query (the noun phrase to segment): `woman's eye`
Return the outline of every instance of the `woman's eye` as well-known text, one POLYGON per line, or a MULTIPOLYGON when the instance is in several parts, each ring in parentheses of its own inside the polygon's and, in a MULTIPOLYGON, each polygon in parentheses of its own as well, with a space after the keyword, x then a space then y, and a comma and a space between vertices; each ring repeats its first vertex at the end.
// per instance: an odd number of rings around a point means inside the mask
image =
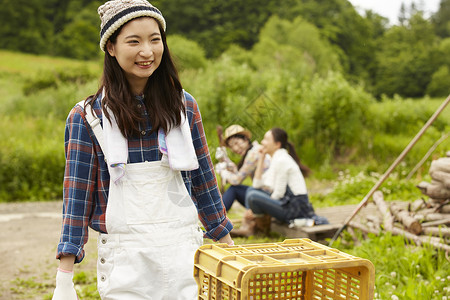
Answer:
POLYGON ((128 43, 132 44, 136 44, 139 42, 136 40, 131 40, 129 41, 128 42, 128 43))

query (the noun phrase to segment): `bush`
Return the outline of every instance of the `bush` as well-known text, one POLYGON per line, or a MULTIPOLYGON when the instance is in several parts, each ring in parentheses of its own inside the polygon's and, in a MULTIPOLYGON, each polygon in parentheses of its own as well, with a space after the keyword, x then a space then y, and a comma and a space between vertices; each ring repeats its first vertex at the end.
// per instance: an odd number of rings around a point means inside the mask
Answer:
MULTIPOLYGON (((301 93, 299 96, 300 100, 293 98, 289 100, 292 108, 297 101, 298 113, 297 117, 294 115, 293 119, 304 118, 304 126, 303 131, 298 134, 312 140, 317 153, 316 159, 322 161, 328 157, 334 157, 346 154, 346 149, 350 149, 364 143, 366 139, 367 107, 374 101, 372 97, 363 90, 362 87, 354 87, 349 84, 340 73, 331 73, 325 78, 315 77, 311 84, 304 84, 301 93), (302 106, 298 106, 301 102, 302 106)), ((294 126, 289 127, 295 132, 294 126)))
POLYGON ((431 82, 429 84, 426 91, 427 95, 432 96, 438 97, 440 96, 445 97, 449 95, 450 93, 450 88, 448 84, 450 76, 450 71, 448 66, 444 65, 439 68, 432 76, 431 82))
POLYGON ((52 88, 56 88, 64 84, 73 83, 71 84, 81 85, 86 83, 96 78, 97 78, 97 74, 89 70, 88 66, 80 66, 78 67, 66 68, 62 69, 48 70, 43 72, 39 72, 34 78, 27 80, 23 87, 23 94, 28 95, 38 92, 45 89, 52 88))
POLYGON ((171 54, 176 62, 177 67, 180 72, 187 69, 200 69, 206 67, 207 61, 204 49, 195 42, 189 40, 179 35, 171 35, 167 37, 167 41, 171 54))
POLYGON ((62 195, 62 184, 64 169, 64 122, 51 118, 45 118, 37 119, 22 115, 13 117, 3 117, 0 121, 1 127, 0 138, 4 143, 5 146, 0 148, 0 186, 2 187, 0 191, 0 201, 41 200, 54 199, 62 195), (15 124, 21 124, 20 128, 15 124))

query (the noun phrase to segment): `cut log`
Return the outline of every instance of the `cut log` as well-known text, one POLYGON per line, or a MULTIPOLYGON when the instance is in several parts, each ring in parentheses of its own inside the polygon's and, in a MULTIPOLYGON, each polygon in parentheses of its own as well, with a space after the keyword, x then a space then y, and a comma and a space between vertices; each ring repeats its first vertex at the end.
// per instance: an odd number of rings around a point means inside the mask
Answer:
POLYGON ((394 204, 392 204, 390 208, 392 213, 395 217, 398 220, 405 226, 408 231, 416 235, 421 233, 422 229, 420 224, 419 221, 412 217, 411 217, 407 211, 401 209, 401 208, 394 204))
POLYGON ((434 208, 426 208, 428 209, 424 209, 417 212, 413 215, 413 218, 419 221, 424 221, 426 220, 426 216, 432 214, 436 213, 436 209, 434 208))
POLYGON ((434 238, 432 237, 418 236, 404 230, 397 228, 394 227, 392 233, 396 235, 401 235, 417 244, 419 246, 425 243, 429 244, 435 247, 445 251, 450 251, 450 246, 442 243, 441 244, 440 239, 434 238))
POLYGON ((448 157, 441 157, 441 158, 434 160, 431 163, 429 171, 430 173, 436 171, 441 171, 445 172, 450 173, 450 158, 448 157))
POLYGON ((383 225, 386 231, 391 229, 393 225, 394 219, 387 206, 386 203, 383 198, 383 193, 380 191, 376 191, 373 195, 373 200, 381 214, 383 218, 383 225))
POLYGON ((421 224, 422 228, 426 227, 430 227, 442 225, 450 225, 450 217, 449 217, 438 220, 427 222, 421 224))
POLYGON ((421 191, 423 194, 435 199, 446 199, 450 198, 450 189, 448 189, 442 184, 438 183, 435 181, 431 183, 425 182, 420 182, 417 186, 421 191))
POLYGON ((427 204, 423 199, 418 199, 411 203, 410 203, 409 207, 409 211, 416 212, 420 210, 421 209, 426 208, 427 204))
POLYGON ((369 228, 366 226, 365 226, 359 222, 355 221, 350 221, 348 225, 363 232, 364 233, 372 233, 378 235, 380 234, 380 230, 376 230, 369 228))
POLYGON ((450 214, 450 205, 448 204, 446 205, 445 205, 441 207, 440 206, 439 212, 445 214, 450 214))
POLYGON ((429 235, 430 234, 434 236, 443 237, 450 237, 450 228, 446 227, 425 227, 424 229, 423 227, 423 232, 425 235, 429 235))
POLYGON ((450 188, 450 173, 449 173, 442 171, 431 171, 431 169, 429 173, 433 180, 434 180, 441 183, 444 187, 449 188, 450 188))
POLYGON ((428 222, 429 221, 436 221, 449 218, 450 216, 447 214, 436 213, 426 214, 424 220, 428 222))

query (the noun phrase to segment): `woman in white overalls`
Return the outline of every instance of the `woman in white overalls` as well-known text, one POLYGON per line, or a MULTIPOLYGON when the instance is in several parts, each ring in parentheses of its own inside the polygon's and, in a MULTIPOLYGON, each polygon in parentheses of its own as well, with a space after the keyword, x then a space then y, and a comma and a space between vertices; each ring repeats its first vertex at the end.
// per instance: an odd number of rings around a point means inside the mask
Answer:
POLYGON ((161 12, 145 0, 115 0, 104 3, 98 10, 101 20, 100 47, 105 52, 104 69, 100 87, 96 94, 77 104, 69 114, 66 125, 65 140, 66 165, 64 181, 64 198, 62 230, 57 252, 60 263, 57 273, 54 300, 78 299, 73 284, 73 266, 84 258, 84 245, 88 239, 88 226, 99 232, 97 273, 99 294, 104 299, 196 299, 198 290, 193 275, 194 252, 202 244, 203 236, 223 243, 234 244, 229 234, 233 226, 226 216, 212 166, 198 106, 193 97, 183 90, 166 44, 165 30, 166 24, 161 12), (205 229, 205 234, 198 225, 199 218, 205 229))

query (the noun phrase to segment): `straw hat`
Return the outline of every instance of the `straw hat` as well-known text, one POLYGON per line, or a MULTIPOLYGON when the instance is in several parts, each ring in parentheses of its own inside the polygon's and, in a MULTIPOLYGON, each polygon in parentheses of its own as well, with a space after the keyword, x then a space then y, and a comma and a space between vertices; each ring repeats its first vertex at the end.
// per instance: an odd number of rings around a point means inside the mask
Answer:
POLYGON ((227 144, 229 139, 235 135, 239 134, 245 136, 249 138, 247 139, 251 139, 251 132, 247 130, 241 126, 236 124, 233 124, 225 129, 224 137, 224 141, 226 145, 227 144))

